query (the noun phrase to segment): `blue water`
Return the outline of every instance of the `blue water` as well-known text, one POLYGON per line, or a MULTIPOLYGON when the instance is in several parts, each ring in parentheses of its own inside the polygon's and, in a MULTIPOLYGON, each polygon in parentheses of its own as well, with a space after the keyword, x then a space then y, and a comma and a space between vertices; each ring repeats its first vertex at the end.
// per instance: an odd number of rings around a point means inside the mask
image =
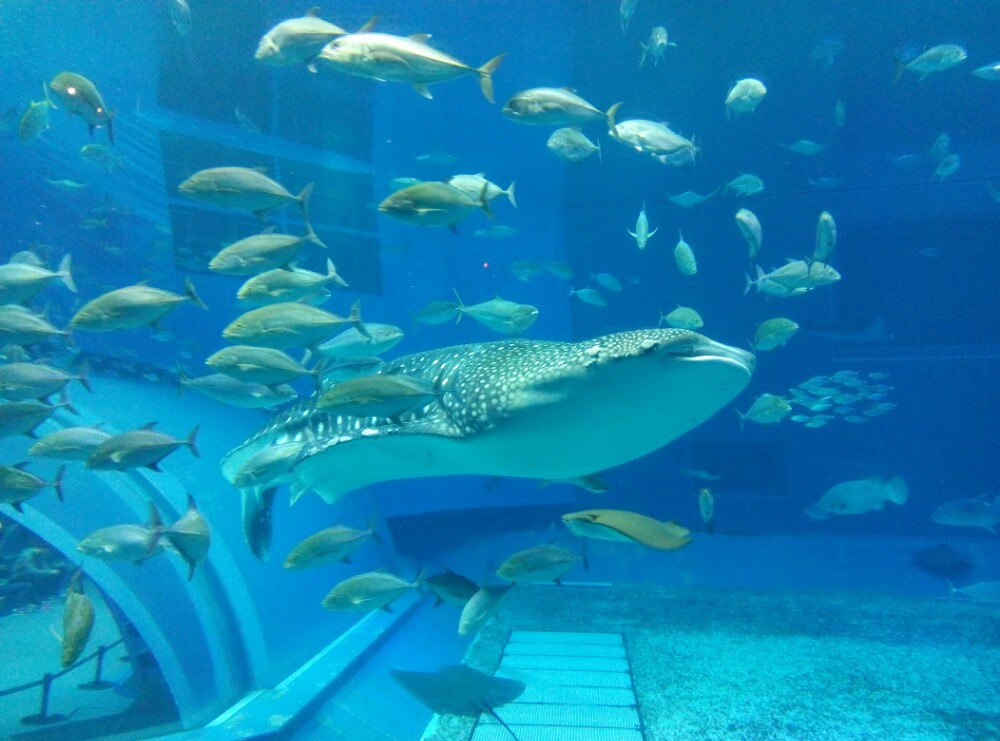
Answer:
MULTIPOLYGON (((164 461, 164 473, 96 474, 71 463, 62 504, 45 491, 18 516, 5 504, 1 546, 5 567, 36 538, 61 554, 63 575, 18 605, 0 603, 4 622, 60 606, 77 540, 100 527, 143 520, 151 499, 171 522, 182 514, 190 490, 213 529, 212 550, 192 581, 172 554, 141 567, 85 561, 84 568, 121 631, 136 630, 129 654, 151 650, 164 680, 147 679, 143 691, 170 694, 169 711, 137 724, 190 729, 210 721, 251 690, 276 686, 358 621, 359 614, 332 614, 318 605, 333 583, 382 566, 410 579, 422 567, 448 566, 481 583, 510 552, 556 539, 576 549, 557 518, 573 510, 607 506, 678 521, 695 531, 695 543, 678 553, 615 557, 601 544, 581 580, 769 590, 828 590, 937 599, 949 596, 947 581, 912 566, 913 552, 940 543, 954 548, 974 564, 961 583, 1000 580, 996 534, 936 524, 930 515, 945 500, 998 495, 997 363, 1000 352, 996 248, 1000 225, 1000 85, 969 72, 999 59, 1000 6, 993 2, 679 4, 642 0, 623 35, 616 2, 355 2, 321 8, 324 17, 351 31, 378 14, 377 30, 391 34, 432 33, 434 45, 475 67, 507 51, 495 76, 496 104, 485 102, 473 75, 432 85, 429 101, 405 85, 261 64, 252 57, 263 32, 306 8, 278 0, 191 0, 191 31, 182 36, 170 21, 169 4, 66 0, 57 4, 0 3, 0 112, 40 100, 42 83, 67 69, 92 79, 112 111, 121 169, 106 173, 77 155, 91 139, 83 121, 54 109, 49 130, 23 145, 12 130, 0 133, 0 261, 32 248, 52 267, 71 253, 78 294, 53 283, 30 304, 61 328, 86 300, 141 280, 177 292, 189 276, 211 311, 183 305, 153 330, 74 334, 73 342, 30 347, 31 358, 67 368, 87 360, 95 393, 70 386, 80 419, 61 411, 38 432, 102 421, 111 433, 147 424, 182 438, 199 422, 200 459, 181 449, 164 461), (785 315, 802 327, 786 346, 760 354, 748 389, 711 419, 662 449, 604 473, 611 493, 593 496, 564 485, 541 489, 531 480, 469 477, 416 479, 368 486, 331 507, 309 494, 289 510, 286 486, 278 493, 271 560, 259 562, 242 541, 239 495, 219 473, 218 462, 266 421, 271 413, 229 408, 189 391, 178 399, 175 365, 200 376, 226 325, 245 309, 234 296, 243 279, 211 275, 206 262, 223 246, 257 231, 263 222, 246 213, 207 208, 178 194, 177 185, 197 170, 220 165, 263 166, 293 193, 315 181, 309 215, 350 289, 336 291, 324 308, 342 315, 359 298, 365 320, 399 325, 407 337, 385 356, 502 338, 469 318, 434 327, 412 318, 430 301, 507 299, 539 308, 527 338, 570 341, 650 326, 678 304, 698 309, 710 338, 746 349, 758 322, 785 315), (599 122, 583 130, 603 151, 578 164, 559 161, 545 147, 551 128, 518 125, 499 114, 510 95, 535 86, 569 86, 602 111, 622 101, 619 117, 665 122, 700 148, 694 166, 667 167, 614 141, 599 122), (792 421, 739 428, 737 415, 761 393, 784 394, 810 377, 844 371, 887 374, 892 411, 858 425, 836 418, 817 430, 792 421), (431 180, 480 171, 503 188, 516 181, 517 210, 503 196, 492 204, 497 223, 517 228, 514 237, 493 240, 473 235, 494 223, 474 212, 451 232, 399 223, 376 211, 396 176, 431 180), (758 215, 765 235, 758 261, 764 270, 811 255, 820 211, 835 216, 839 238, 831 261, 843 280, 791 299, 742 294, 750 262, 732 214, 744 206, 758 215), (372 519, 386 543, 361 545, 350 564, 294 573, 280 568, 284 554, 309 533, 334 523, 361 528, 372 519), (910 500, 865 514, 812 521, 803 511, 837 482, 905 477, 910 500), (966 48, 968 60, 922 81, 909 72, 895 83, 896 61, 946 42, 966 48), (765 191, 745 198, 722 192, 691 210, 671 204, 666 194, 710 193, 743 172, 763 178, 765 191), (759 77, 769 93, 754 113, 728 120, 723 102, 734 81, 759 77), (569 296, 604 271, 624 284, 597 308, 569 296), (574 277, 518 280, 509 269, 517 261, 569 263, 574 277), (640 46, 654 25, 665 25, 673 42, 658 65, 639 68, 640 46), (942 133, 962 162, 957 172, 936 183, 929 148, 942 133), (698 257, 697 276, 681 276, 672 257, 679 229, 698 257), (696 493, 707 484, 716 496, 715 540, 704 533, 696 493), (643 204, 656 234, 642 252, 628 235, 643 204), (803 138, 826 150, 810 158, 780 148, 803 138), (884 330, 876 343, 851 339, 877 320, 884 330), (454 165, 430 165, 415 158, 435 151, 451 154, 454 165), (683 475, 690 468, 723 474, 713 483, 683 475), (83 191, 60 190, 49 180, 85 182, 83 191), (838 99, 847 112, 843 127, 833 121, 838 99), (236 108, 260 130, 241 128, 236 108)), ((410 621, 382 616, 392 636, 345 690, 375 734, 379 719, 362 710, 372 694, 388 693, 404 715, 381 729, 400 738, 416 737, 430 715, 386 679, 388 668, 426 668, 460 661, 467 645, 424 603, 410 621)), ((39 663, 24 680, 58 668, 58 647, 38 621, 39 663)), ((301 216, 293 205, 266 216, 281 232, 301 233, 301 216)), ((30 439, 0 439, 5 466, 25 460, 30 439)), ((328 255, 308 245, 300 266, 320 271, 328 255)), ((58 466, 34 461, 29 468, 50 481, 58 466)), ((320 717, 343 722, 336 696, 320 717)), ((101 735, 99 729, 67 728, 67 738, 101 735)))

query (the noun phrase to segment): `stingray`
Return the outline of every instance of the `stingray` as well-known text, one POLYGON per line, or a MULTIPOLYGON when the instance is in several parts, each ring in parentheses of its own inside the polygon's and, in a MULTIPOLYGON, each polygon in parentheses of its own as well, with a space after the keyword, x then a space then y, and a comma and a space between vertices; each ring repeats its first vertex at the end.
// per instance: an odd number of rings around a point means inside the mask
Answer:
POLYGON ((706 195, 700 195, 690 190, 676 195, 666 194, 668 199, 673 203, 684 208, 690 208, 700 204, 709 199, 717 193, 717 189, 706 195))
POLYGON ((496 713, 496 708, 516 700, 525 690, 525 683, 515 680, 494 677, 464 665, 442 666, 437 672, 421 672, 394 670, 390 672, 393 679, 418 700, 437 714, 466 716, 476 718, 483 713, 489 714, 516 739, 516 735, 496 713))
POLYGON ((754 355, 687 330, 668 328, 616 333, 576 343, 518 339, 462 345, 408 355, 374 366, 374 374, 402 374, 431 384, 438 391, 429 401, 393 417, 356 417, 320 407, 317 394, 303 404, 282 413, 222 461, 223 472, 230 481, 246 459, 270 445, 301 441, 302 453, 289 474, 293 501, 306 491, 314 490, 329 503, 357 488, 384 481, 434 476, 474 475, 563 480, 618 466, 658 449, 707 420, 734 399, 748 385, 754 366, 754 355))

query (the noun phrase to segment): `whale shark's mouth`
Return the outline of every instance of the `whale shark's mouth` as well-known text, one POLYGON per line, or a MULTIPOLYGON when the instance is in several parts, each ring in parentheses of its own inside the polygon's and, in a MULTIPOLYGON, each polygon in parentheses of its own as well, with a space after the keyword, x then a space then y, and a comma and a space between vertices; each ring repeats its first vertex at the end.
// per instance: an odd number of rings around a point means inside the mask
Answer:
POLYGON ((688 343, 677 343, 676 347, 669 348, 668 354, 673 357, 689 358, 694 361, 726 361, 744 368, 748 375, 752 375, 755 369, 756 359, 755 355, 750 352, 714 341, 701 335, 694 335, 688 343))

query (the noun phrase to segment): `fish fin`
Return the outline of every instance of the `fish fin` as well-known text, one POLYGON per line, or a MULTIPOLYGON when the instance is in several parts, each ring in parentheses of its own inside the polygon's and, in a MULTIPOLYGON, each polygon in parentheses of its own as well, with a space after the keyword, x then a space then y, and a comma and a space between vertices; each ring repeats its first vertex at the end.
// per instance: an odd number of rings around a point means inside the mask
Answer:
POLYGON ((371 334, 362 320, 360 304, 360 300, 357 300, 352 304, 349 316, 349 321, 352 325, 361 335, 370 340, 373 339, 371 334))
POLYGON ((199 458, 201 457, 196 445, 196 436, 201 426, 200 423, 195 425, 184 442, 184 444, 188 446, 193 456, 199 458))
POLYGON ((193 284, 190 278, 186 276, 184 286, 184 293, 193 303, 204 310, 208 310, 208 306, 203 302, 197 293, 193 284))
POLYGON ((346 564, 351 564, 353 563, 349 555, 347 555, 342 558, 340 562, 346 564))
POLYGON ((422 83, 413 83, 412 86, 416 93, 429 100, 433 99, 433 96, 426 84, 422 83))
POLYGON ((289 489, 290 489, 289 506, 294 505, 302 495, 308 492, 310 488, 309 486, 300 480, 297 479, 291 483, 289 489))
POLYGON ((88 376, 89 370, 89 365, 85 359, 80 366, 76 379, 85 389, 89 393, 93 392, 88 376))
POLYGON ((309 17, 313 17, 315 18, 319 16, 319 10, 320 10, 319 6, 314 6, 306 12, 305 16, 309 17))
POLYGON ((626 228, 626 232, 634 239, 638 239, 638 235, 635 233, 626 228))
POLYGON ((381 609, 388 613, 393 614, 393 611, 390 605, 384 605, 379 609, 381 609))
POLYGON ((562 582, 561 577, 558 577, 552 580, 558 586, 562 586, 562 582))
POLYGON ((440 606, 445 602, 438 595, 437 597, 436 595, 434 604, 431 606, 435 608, 440 606))
POLYGON ((480 85, 482 93, 489 103, 494 104, 494 97, 492 75, 499 66, 506 55, 506 51, 494 57, 476 70, 480 77, 480 85))
POLYGON ((615 123, 616 115, 622 104, 622 102, 617 102, 609 108, 605 114, 609 128, 609 135, 617 139, 616 121, 615 123))
POLYGON ((307 230, 306 239, 311 242, 325 249, 328 249, 327 245, 322 241, 313 229, 312 226, 307 224, 307 230))
POLYGON ((647 239, 649 239, 653 237, 656 233, 658 231, 658 227, 657 227, 655 228, 654 228, 652 232, 651 232, 647 235, 647 239))
POLYGON ((379 18, 379 15, 373 15, 367 22, 356 31, 357 34, 366 33, 370 31, 376 24, 379 18))
POLYGON ((319 71, 315 59, 307 63, 306 68, 309 72, 315 74, 319 71))
POLYGON ((739 420, 739 427, 740 431, 744 431, 745 421, 745 417, 746 415, 738 410, 734 410, 738 416, 739 420))
POLYGON ((415 33, 417 34, 412 34, 407 37, 409 39, 415 41, 419 43, 428 44, 433 35, 426 33, 415 33))
POLYGON ((53 485, 55 491, 60 502, 65 501, 63 488, 62 484, 66 469, 65 464, 58 469, 53 485))
POLYGON ((149 520, 148 527, 152 530, 157 531, 157 535, 158 535, 163 526, 162 520, 157 507, 151 500, 149 506, 149 520))
POLYGON ((460 233, 458 229, 456 224, 449 224, 448 227, 449 231, 456 235, 460 235, 460 233))
POLYGON ((505 192, 510 203, 515 209, 518 208, 515 198, 515 182, 512 180, 508 188, 505 192))
POLYGON ((67 253, 60 262, 57 274, 62 282, 71 292, 76 293, 77 289, 71 273, 71 266, 72 262, 71 255, 67 253))
POLYGON ((149 464, 145 467, 155 472, 162 472, 162 470, 159 466, 157 461, 154 463, 149 464))
POLYGON ((639 66, 640 70, 644 65, 646 59, 648 51, 648 47, 640 41, 640 45, 642 49, 642 54, 639 66))
POLYGON ((487 196, 489 185, 488 181, 483 187, 480 194, 481 203, 481 207, 487 217, 493 220, 495 217, 489 204, 487 196))
POLYGON ((23 513, 23 509, 22 504, 21 502, 16 502, 12 503, 12 505, 16 512, 23 513))
POLYGON ((93 140, 94 131, 96 127, 96 126, 92 124, 88 124, 89 135, 91 140, 93 140))
POLYGON ((311 231, 308 212, 308 204, 314 187, 314 183, 309 183, 302 189, 296 198, 298 202, 303 215, 304 220, 308 229, 311 231))
POLYGON ((511 736, 516 741, 518 741, 518 738, 511 728, 502 720, 496 712, 495 709, 484 702, 480 703, 481 712, 487 713, 497 721, 511 736))
POLYGON ((17 470, 24 471, 26 466, 29 465, 29 461, 22 461, 12 466, 17 470))

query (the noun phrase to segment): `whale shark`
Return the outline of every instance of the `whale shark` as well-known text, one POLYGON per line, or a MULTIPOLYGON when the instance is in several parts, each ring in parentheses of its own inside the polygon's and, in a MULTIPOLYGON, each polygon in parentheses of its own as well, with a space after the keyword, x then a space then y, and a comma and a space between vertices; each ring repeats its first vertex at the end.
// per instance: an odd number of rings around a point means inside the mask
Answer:
POLYGON ((311 489, 330 504, 349 491, 379 482, 432 476, 477 475, 556 480, 575 478, 637 459, 663 446, 707 420, 736 397, 749 383, 755 364, 754 355, 685 329, 665 328, 621 332, 579 342, 514 339, 462 345, 411 354, 373 366, 372 374, 402 374, 431 384, 436 391, 427 402, 391 417, 359 417, 336 413, 320 404, 324 387, 303 404, 283 412, 222 460, 222 473, 231 481, 244 461, 272 444, 303 443, 300 455, 283 479, 290 481, 292 502, 311 489))

